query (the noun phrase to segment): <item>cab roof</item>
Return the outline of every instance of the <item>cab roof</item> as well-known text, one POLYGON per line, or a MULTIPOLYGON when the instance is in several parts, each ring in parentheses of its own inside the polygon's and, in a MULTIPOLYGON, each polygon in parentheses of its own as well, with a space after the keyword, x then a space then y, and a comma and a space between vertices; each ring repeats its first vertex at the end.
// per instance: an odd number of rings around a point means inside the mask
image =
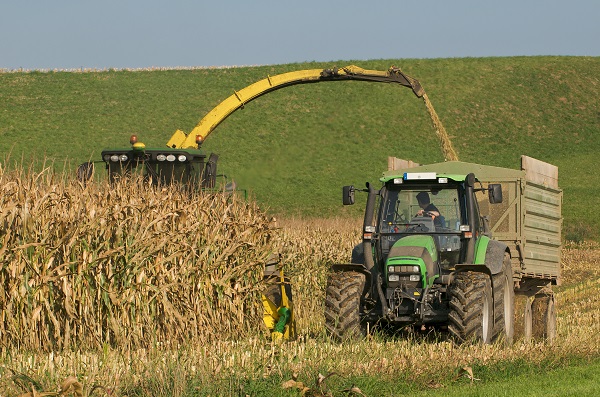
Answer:
POLYGON ((524 171, 472 163, 456 161, 448 161, 446 162, 424 165, 416 167, 385 171, 379 181, 384 183, 397 178, 404 178, 404 174, 429 173, 436 173, 436 177, 446 177, 455 181, 461 182, 465 180, 466 175, 473 172, 478 180, 492 180, 498 178, 502 178, 515 179, 522 178, 526 175, 524 171))

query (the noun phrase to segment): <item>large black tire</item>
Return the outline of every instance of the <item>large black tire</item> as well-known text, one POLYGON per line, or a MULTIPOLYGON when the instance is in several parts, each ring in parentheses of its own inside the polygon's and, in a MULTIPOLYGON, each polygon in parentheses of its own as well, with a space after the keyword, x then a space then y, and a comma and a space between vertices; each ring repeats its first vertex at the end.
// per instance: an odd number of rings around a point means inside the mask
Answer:
POLYGON ((529 342, 533 336, 533 321, 532 300, 528 296, 525 303, 524 312, 524 332, 523 330, 524 335, 524 339, 529 342))
POLYGON ((504 340, 506 344, 512 344, 514 335, 514 311, 515 301, 511 262, 509 254, 505 253, 501 272, 493 276, 492 281, 493 285, 494 305, 494 338, 504 340))
POLYGON ((327 283, 325 307, 325 325, 328 335, 333 339, 337 341, 342 341, 350 339, 358 339, 363 338, 366 334, 366 329, 365 325, 361 320, 360 312, 362 295, 365 283, 365 275, 354 271, 348 271, 344 272, 334 272, 329 275, 327 283))
POLYGON ((459 272, 455 277, 448 290, 450 300, 449 304, 450 308, 448 329, 450 333, 459 343, 471 341, 478 341, 487 344, 492 342, 494 324, 492 286, 490 277, 485 274, 476 272, 459 272))
POLYGON ((556 324, 557 318, 555 296, 551 294, 542 294, 536 295, 532 302, 530 299, 529 312, 526 311, 526 320, 530 324, 528 332, 525 333, 526 340, 530 340, 532 338, 540 340, 545 340, 549 343, 553 342, 556 336, 556 324))

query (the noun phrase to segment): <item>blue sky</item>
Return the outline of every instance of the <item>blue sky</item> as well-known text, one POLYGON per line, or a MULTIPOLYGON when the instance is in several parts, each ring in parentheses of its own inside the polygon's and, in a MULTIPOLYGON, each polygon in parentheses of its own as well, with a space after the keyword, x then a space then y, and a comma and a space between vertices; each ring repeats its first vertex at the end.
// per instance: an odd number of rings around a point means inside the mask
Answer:
POLYGON ((278 64, 311 61, 363 60, 372 59, 472 57, 534 55, 581 55, 600 56, 600 0, 542 1, 520 0, 488 1, 484 0, 364 1, 305 0, 301 1, 245 0, 186 1, 124 0, 19 0, 5 1, 0 6, 0 69, 36 69, 123 68, 221 66, 278 64))

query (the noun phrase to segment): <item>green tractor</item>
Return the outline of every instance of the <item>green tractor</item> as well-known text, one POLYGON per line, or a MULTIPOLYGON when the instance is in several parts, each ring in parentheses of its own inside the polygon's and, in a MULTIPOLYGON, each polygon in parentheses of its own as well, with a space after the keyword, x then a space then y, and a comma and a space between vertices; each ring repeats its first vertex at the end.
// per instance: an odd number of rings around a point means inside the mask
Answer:
MULTIPOLYGON (((368 193, 363 229, 363 241, 352 252, 352 263, 334 265, 327 281, 325 310, 326 328, 332 338, 340 340, 365 336, 370 327, 384 324, 388 326, 408 326, 423 330, 434 328, 447 331, 458 341, 478 340, 488 344, 499 338, 512 341, 514 329, 514 286, 510 250, 504 242, 493 240, 486 217, 480 214, 477 195, 486 194, 490 204, 502 203, 502 184, 481 185, 473 173, 403 172, 388 171, 381 179, 383 186, 378 190, 368 183, 362 191, 368 193)), ((343 189, 343 205, 354 204, 355 187, 346 185, 343 189)))

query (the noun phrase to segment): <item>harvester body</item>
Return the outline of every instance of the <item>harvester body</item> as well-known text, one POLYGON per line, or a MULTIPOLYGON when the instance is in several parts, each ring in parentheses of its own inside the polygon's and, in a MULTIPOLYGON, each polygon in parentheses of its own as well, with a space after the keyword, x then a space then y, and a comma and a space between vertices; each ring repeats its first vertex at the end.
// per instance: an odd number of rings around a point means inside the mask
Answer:
POLYGON ((101 153, 111 184, 120 178, 136 175, 141 175, 155 185, 162 185, 179 184, 195 191, 207 188, 214 188, 216 179, 216 167, 218 157, 213 154, 207 158, 206 154, 198 149, 147 148, 142 145, 136 144, 129 148, 104 149, 101 153))

